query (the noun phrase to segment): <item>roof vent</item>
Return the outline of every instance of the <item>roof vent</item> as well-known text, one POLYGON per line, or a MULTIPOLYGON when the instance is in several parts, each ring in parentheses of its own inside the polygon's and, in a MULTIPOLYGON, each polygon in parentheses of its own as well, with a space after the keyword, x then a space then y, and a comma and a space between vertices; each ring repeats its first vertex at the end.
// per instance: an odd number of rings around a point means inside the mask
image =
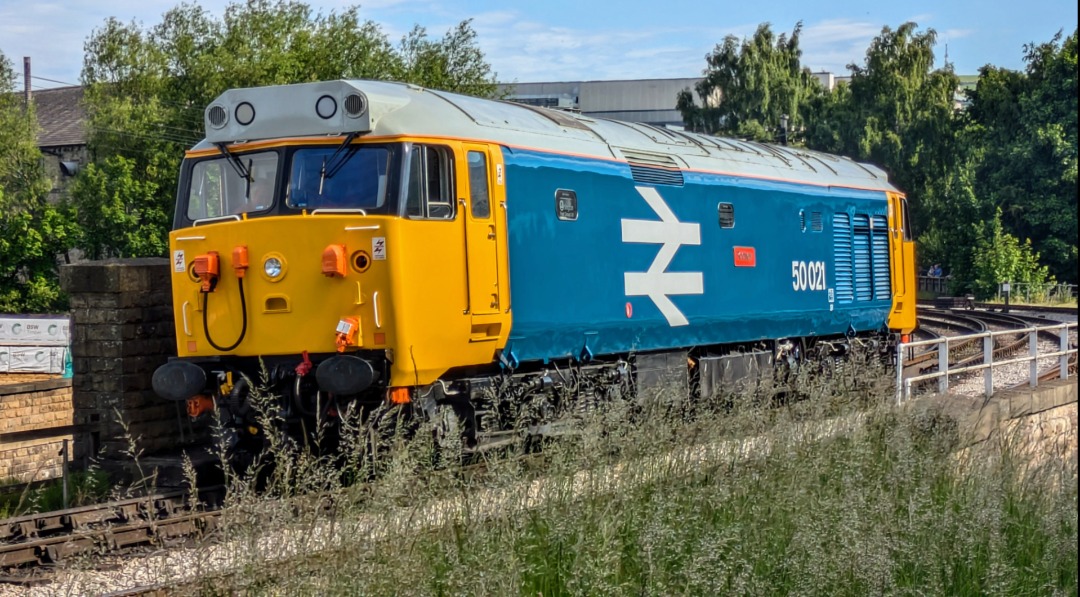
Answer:
POLYGON ((634 181, 639 183, 652 184, 663 184, 680 186, 684 184, 683 174, 676 160, 670 155, 620 148, 620 152, 628 161, 634 181))

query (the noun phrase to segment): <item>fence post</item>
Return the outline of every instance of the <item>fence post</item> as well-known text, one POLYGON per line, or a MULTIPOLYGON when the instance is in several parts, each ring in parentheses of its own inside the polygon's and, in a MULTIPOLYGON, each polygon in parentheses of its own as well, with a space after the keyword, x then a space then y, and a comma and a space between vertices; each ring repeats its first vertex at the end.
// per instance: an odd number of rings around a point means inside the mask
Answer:
POLYGON ((939 347, 938 370, 939 375, 938 380, 938 390, 940 394, 947 394, 949 385, 948 372, 949 346, 949 337, 945 335, 943 344, 939 347))
POLYGON ((1029 367, 1030 377, 1030 386, 1035 388, 1038 384, 1038 361, 1037 357, 1038 353, 1037 332, 1037 328, 1032 328, 1032 330, 1029 334, 1029 355, 1031 358, 1029 367))
POLYGON ((61 464, 62 470, 62 493, 63 509, 67 510, 69 507, 68 465, 69 441, 66 437, 62 442, 62 447, 61 454, 62 460, 61 464))
POLYGON ((993 394, 994 390, 993 373, 993 362, 994 340, 993 335, 991 334, 984 338, 983 354, 984 358, 983 362, 986 367, 984 374, 984 379, 985 397, 990 398, 993 394))
POLYGON ((897 344, 896 357, 896 400, 897 406, 901 405, 903 398, 903 361, 904 347, 903 343, 897 344))
POLYGON ((1069 356, 1066 351, 1069 349, 1069 332, 1067 324, 1062 324, 1059 330, 1059 351, 1062 353, 1059 357, 1060 379, 1068 379, 1068 366, 1069 356))

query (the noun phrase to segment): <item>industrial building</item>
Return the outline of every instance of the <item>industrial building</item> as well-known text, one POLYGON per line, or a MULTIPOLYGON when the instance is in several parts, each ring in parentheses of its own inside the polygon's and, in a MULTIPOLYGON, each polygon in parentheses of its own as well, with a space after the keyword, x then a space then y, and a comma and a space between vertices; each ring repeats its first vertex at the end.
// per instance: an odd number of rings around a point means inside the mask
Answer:
POLYGON ((676 107, 676 97, 680 91, 687 89, 693 92, 696 85, 702 78, 690 78, 594 81, 519 83, 500 85, 500 92, 507 94, 506 99, 530 105, 563 109, 579 112, 585 115, 632 122, 639 122, 659 126, 683 127, 683 119, 676 107))

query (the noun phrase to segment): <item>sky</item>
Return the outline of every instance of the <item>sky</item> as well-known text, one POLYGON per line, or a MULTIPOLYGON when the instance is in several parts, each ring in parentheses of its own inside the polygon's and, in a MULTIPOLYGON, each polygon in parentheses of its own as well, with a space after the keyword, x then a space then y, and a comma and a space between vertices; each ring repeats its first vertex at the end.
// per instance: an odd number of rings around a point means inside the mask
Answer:
MULTIPOLYGON (((937 32, 936 66, 941 66, 947 56, 958 74, 975 74, 983 64, 1023 70, 1023 44, 1048 42, 1060 29, 1066 36, 1078 27, 1076 0, 1030 0, 1003 2, 980 0, 910 0, 903 2, 774 0, 766 2, 719 0, 664 0, 648 2, 637 0, 531 0, 527 2, 476 0, 306 0, 315 11, 326 14, 359 4, 361 18, 376 22, 394 43, 416 25, 424 26, 432 37, 439 38, 461 21, 471 18, 479 46, 500 82, 527 82, 698 77, 706 66, 705 56, 728 35, 749 38, 760 23, 769 22, 776 33, 789 32, 802 20, 803 65, 813 70, 847 74, 848 63, 862 64, 870 41, 886 26, 894 28, 909 20, 937 32)), ((148 29, 161 22, 162 15, 182 0, 0 0, 0 50, 19 75, 15 88, 22 89, 23 56, 31 57, 32 89, 43 89, 78 83, 85 40, 110 17, 148 29)), ((192 0, 218 17, 232 0, 192 0)))

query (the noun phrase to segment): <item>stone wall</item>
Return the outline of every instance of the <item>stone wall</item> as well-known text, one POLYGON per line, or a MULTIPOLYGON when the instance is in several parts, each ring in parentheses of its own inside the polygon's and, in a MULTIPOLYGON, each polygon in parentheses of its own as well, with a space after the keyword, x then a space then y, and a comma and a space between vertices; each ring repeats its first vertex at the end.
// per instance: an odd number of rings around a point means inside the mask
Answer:
POLYGON ((62 287, 70 295, 72 340, 71 351, 74 374, 73 401, 75 424, 92 427, 86 441, 77 442, 75 453, 77 459, 89 454, 107 461, 123 461, 129 438, 134 438, 136 451, 148 453, 180 444, 181 438, 179 405, 163 401, 152 392, 151 381, 153 371, 175 353, 169 269, 167 259, 128 259, 87 262, 62 266, 60 274, 62 287))
POLYGON ((24 433, 36 430, 70 427, 73 422, 72 397, 72 381, 68 379, 52 379, 0 385, 0 479, 15 479, 21 482, 37 481, 61 476, 63 440, 73 440, 73 434, 44 437, 38 434, 24 433), (37 438, 27 439, 35 434, 37 438))
POLYGON ((912 407, 939 411, 956 420, 963 447, 957 457, 962 461, 979 457, 983 448, 1003 442, 1015 449, 1032 457, 1032 463, 1037 465, 1051 458, 1076 463, 1078 456, 1077 432, 1078 394, 1077 379, 1073 378, 1042 383, 1038 387, 998 392, 988 400, 974 399, 965 396, 945 395, 928 396, 912 401, 912 407))
POLYGON ((996 437, 1008 442, 1033 458, 1033 463, 1038 464, 1049 458, 1077 461, 1077 436, 1078 388, 1076 378, 1043 383, 1036 387, 996 393, 972 418, 972 443, 976 444, 988 441, 996 437))

